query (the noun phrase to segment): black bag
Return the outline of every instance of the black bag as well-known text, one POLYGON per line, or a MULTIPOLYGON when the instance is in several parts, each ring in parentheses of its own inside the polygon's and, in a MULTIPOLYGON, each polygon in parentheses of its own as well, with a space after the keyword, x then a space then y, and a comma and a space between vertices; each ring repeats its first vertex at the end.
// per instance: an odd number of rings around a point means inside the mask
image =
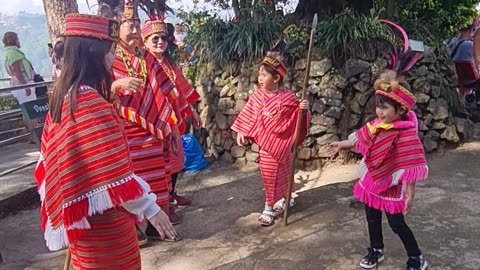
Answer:
MULTIPOLYGON (((47 86, 43 86, 41 87, 36 87, 35 89, 35 93, 37 98, 45 97, 47 93, 48 89, 47 86)), ((36 83, 40 82, 44 82, 45 81, 41 75, 37 74, 35 74, 34 77, 34 82, 36 83)))

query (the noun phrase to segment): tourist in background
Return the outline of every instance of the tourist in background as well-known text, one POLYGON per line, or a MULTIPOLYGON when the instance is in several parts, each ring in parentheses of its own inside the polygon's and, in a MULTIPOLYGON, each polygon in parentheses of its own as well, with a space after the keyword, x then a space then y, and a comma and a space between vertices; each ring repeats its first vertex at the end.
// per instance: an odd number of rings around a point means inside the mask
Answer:
MULTIPOLYGON (((26 57, 23 51, 20 50, 21 46, 17 33, 13 32, 6 32, 3 37, 3 41, 5 54, 5 67, 7 72, 11 77, 10 86, 15 86, 33 83, 35 73, 30 62, 26 57)), ((26 102, 35 100, 36 97, 34 89, 26 88, 28 89, 16 90, 11 92, 14 97, 18 100, 19 104, 22 104, 26 102)))
POLYGON ((59 78, 62 67, 63 61, 64 46, 64 42, 57 42, 54 47, 54 50, 52 59, 53 63, 52 70, 52 80, 54 81, 59 78))

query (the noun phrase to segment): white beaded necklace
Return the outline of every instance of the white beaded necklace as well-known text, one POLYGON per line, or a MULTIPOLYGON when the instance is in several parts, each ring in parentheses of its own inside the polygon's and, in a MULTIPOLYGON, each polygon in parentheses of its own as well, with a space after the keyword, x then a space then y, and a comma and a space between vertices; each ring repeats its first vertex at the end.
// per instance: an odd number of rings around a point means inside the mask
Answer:
POLYGON ((266 94, 271 96, 276 95, 280 92, 277 104, 276 109, 272 111, 268 111, 266 107, 266 102, 265 97, 266 95, 263 96, 263 115, 275 121, 279 120, 280 115, 279 111, 280 112, 282 101, 282 96, 283 96, 279 89, 272 91, 265 91, 266 94), (275 115, 275 119, 274 117, 275 115))

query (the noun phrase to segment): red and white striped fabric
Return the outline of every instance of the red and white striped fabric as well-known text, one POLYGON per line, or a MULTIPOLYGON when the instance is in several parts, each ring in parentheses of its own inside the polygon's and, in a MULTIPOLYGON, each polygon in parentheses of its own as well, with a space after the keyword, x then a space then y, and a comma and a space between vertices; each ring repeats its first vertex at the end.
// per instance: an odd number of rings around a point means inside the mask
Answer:
MULTIPOLYGON (((137 175, 141 177, 150 185, 152 192, 157 195, 157 205, 166 205, 169 201, 169 195, 171 180, 171 174, 175 173, 179 168, 183 170, 183 160, 178 160, 173 153, 171 144, 168 137, 158 137, 140 121, 136 121, 121 113, 121 116, 126 120, 125 127, 125 135, 127 139, 134 171, 137 175)), ((134 69, 136 73, 140 73, 142 68, 141 62, 145 61, 147 72, 147 79, 145 87, 141 94, 131 95, 120 93, 121 106, 141 116, 145 119, 151 119, 154 121, 165 114, 168 108, 168 113, 175 116, 175 124, 168 124, 168 129, 173 130, 177 124, 182 125, 184 119, 180 116, 176 116, 175 108, 168 100, 166 95, 176 91, 173 83, 160 67, 158 62, 150 53, 145 52, 142 58, 135 55, 128 56, 131 65, 134 69)), ((114 80, 127 77, 129 76, 127 68, 118 54, 117 54, 113 67, 114 80)))
MULTIPOLYGON (((292 150, 298 117, 298 113, 300 113, 299 102, 293 93, 287 90, 279 90, 276 94, 270 95, 263 90, 257 90, 250 97, 247 103, 241 112, 237 117, 231 128, 235 131, 242 134, 246 137, 254 140, 260 146, 260 156, 259 160, 261 173, 265 188, 266 198, 266 205, 272 206, 285 195, 288 182, 292 159, 292 150)), ((301 132, 300 142, 303 141, 306 135, 310 121, 310 114, 307 112, 304 117, 303 126, 301 132)))
MULTIPOLYGON (((166 74, 175 86, 175 88, 168 92, 164 93, 167 99, 174 109, 175 113, 182 117, 178 117, 179 121, 178 125, 180 134, 185 134, 185 125, 184 118, 192 118, 192 106, 197 102, 200 97, 198 93, 188 82, 180 68, 173 62, 173 59, 165 59, 160 63, 160 67, 156 65, 151 66, 156 74, 166 74)), ((174 168, 174 174, 183 171, 184 167, 184 153, 180 136, 177 141, 177 155, 173 155, 172 160, 174 168)), ((173 154, 173 149, 171 151, 173 154)))
POLYGON ((111 104, 107 102, 93 89, 83 85, 78 92, 76 107, 72 119, 69 109, 70 105, 68 97, 65 99, 62 110, 62 118, 60 123, 52 123, 50 115, 47 116, 42 138, 41 151, 41 156, 34 173, 41 199, 42 227, 45 233, 45 239, 50 250, 58 250, 79 239, 88 230, 92 229, 89 218, 103 213, 108 210, 119 207, 126 202, 137 199, 143 196, 145 192, 135 179, 121 122, 111 104))
MULTIPOLYGON (((291 166, 292 158, 291 154, 286 154, 282 160, 276 160, 264 150, 259 150, 259 158, 260 170, 265 189, 266 205, 268 206, 272 206, 281 199, 285 197, 288 186, 288 182, 290 175, 290 170, 291 166)), ((294 192, 294 186, 293 184, 291 192, 294 192)))
MULTIPOLYGON (((133 94, 127 91, 121 90, 119 94, 120 103, 118 109, 120 116, 126 120, 133 122, 142 127, 161 141, 165 140, 170 135, 178 121, 177 116, 170 105, 166 100, 164 93, 174 88, 174 84, 165 75, 159 76, 151 72, 148 65, 156 61, 154 57, 148 53, 144 53, 143 56, 133 55, 124 52, 127 61, 136 74, 142 74, 142 69, 146 69, 147 73, 144 86, 141 92, 133 94)), ((120 55, 117 53, 113 66, 113 79, 116 80, 132 76, 127 69, 120 55)))
MULTIPOLYGON (((287 90, 279 90, 274 95, 270 95, 261 89, 254 92, 249 98, 248 102, 237 117, 231 128, 235 131, 255 140, 259 147, 267 152, 277 160, 282 160, 287 153, 292 151, 298 117, 299 110, 299 102, 293 93, 287 90)), ((310 113, 304 113, 304 119, 301 133, 300 142, 305 139, 310 121, 310 113)))
POLYGON ((356 132, 349 136, 349 140, 354 143, 356 148, 364 157, 360 163, 360 178, 354 189, 354 195, 362 202, 373 208, 393 214, 402 213, 405 208, 405 191, 407 183, 413 183, 417 181, 428 179, 428 168, 423 147, 418 135, 418 129, 417 118, 414 112, 410 111, 407 115, 409 120, 403 121, 397 121, 388 125, 382 124, 381 120, 377 119, 369 123, 356 132))
POLYGON ((67 14, 65 18, 65 36, 73 36, 93 38, 104 40, 114 41, 118 41, 119 35, 120 25, 118 21, 99 16, 83 14, 67 14))
POLYGON ((141 270, 141 260, 134 220, 130 214, 121 208, 109 209, 101 215, 97 215, 87 218, 91 228, 75 240, 70 242, 71 263, 74 269, 83 270, 92 269, 115 270, 141 270))
POLYGON ((171 180, 171 174, 173 174, 174 168, 172 160, 172 154, 169 149, 170 144, 164 143, 160 141, 143 128, 132 122, 126 122, 125 127, 125 134, 128 144, 134 172, 149 184, 152 192, 156 195, 157 199, 156 201, 159 206, 166 205, 169 201, 169 196, 171 180))

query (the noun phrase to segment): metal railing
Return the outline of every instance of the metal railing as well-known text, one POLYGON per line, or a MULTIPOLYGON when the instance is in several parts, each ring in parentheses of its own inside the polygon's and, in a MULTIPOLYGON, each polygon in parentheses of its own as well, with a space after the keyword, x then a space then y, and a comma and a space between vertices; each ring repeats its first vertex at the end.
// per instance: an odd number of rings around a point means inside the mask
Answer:
MULTIPOLYGON (((21 85, 10 87, 0 88, 0 94, 4 93, 8 93, 12 91, 19 90, 27 89, 28 88, 32 88, 32 92, 36 87, 49 86, 54 82, 52 81, 47 81, 43 82, 21 85)), ((21 109, 12 109, 8 110, 0 111, 0 121, 8 119, 16 118, 20 118, 24 115, 21 109)), ((30 130, 29 132, 22 134, 0 141, 0 147, 8 145, 22 141, 28 138, 33 134, 30 130)), ((5 133, 12 132, 10 133, 18 132, 18 128, 13 128, 15 129, 6 130, 5 133)), ((6 79, 0 79, 1 80, 8 80, 6 79)), ((23 127, 26 128, 26 126, 23 127)))
POLYGON ((46 81, 44 82, 34 83, 21 85, 15 86, 10 87, 0 88, 0 93, 4 93, 13 91, 17 90, 21 90, 29 88, 34 88, 52 85, 54 81, 46 81))

